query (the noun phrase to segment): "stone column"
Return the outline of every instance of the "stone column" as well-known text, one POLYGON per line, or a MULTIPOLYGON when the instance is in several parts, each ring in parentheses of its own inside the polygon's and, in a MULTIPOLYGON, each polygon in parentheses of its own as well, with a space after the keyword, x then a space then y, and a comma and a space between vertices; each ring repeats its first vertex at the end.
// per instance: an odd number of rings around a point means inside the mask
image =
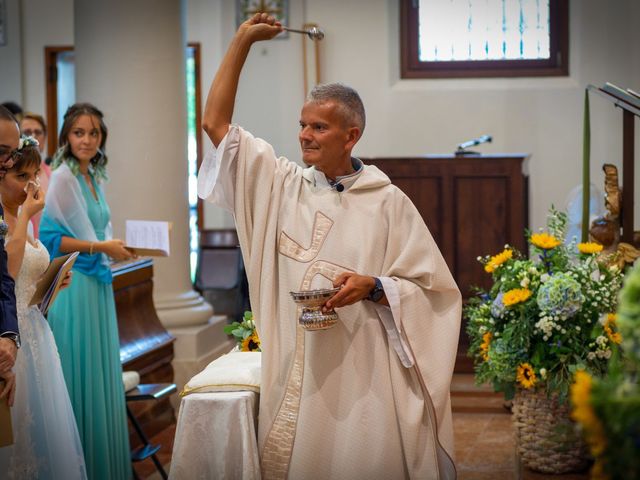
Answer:
POLYGON ((108 170, 110 181, 106 188, 107 198, 111 208, 114 237, 123 239, 125 219, 171 221, 171 257, 154 259, 154 300, 159 317, 165 326, 176 338, 174 368, 178 387, 215 357, 229 348, 230 342, 222 330, 226 318, 212 316, 212 309, 192 287, 189 272, 186 97, 185 70, 184 4, 179 0, 76 0, 74 6, 76 65, 76 99, 93 103, 104 112, 109 134, 106 149, 109 160, 108 170))

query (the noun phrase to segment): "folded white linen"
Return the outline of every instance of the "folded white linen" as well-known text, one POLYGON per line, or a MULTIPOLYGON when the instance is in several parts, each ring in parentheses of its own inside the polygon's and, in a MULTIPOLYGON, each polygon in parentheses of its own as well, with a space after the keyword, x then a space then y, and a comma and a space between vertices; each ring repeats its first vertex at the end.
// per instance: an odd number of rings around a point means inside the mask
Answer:
POLYGON ((261 352, 242 352, 232 351, 211 362, 205 369, 191 378, 182 391, 181 396, 196 392, 244 391, 251 391, 259 393, 260 389, 261 365, 261 352))

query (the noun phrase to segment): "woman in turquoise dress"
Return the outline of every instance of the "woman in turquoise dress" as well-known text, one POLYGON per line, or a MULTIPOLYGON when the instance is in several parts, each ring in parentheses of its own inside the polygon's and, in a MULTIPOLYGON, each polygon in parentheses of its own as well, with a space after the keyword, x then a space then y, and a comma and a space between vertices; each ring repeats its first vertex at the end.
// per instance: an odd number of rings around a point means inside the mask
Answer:
POLYGON ((104 150, 107 134, 102 113, 91 104, 75 104, 66 111, 59 141, 60 147, 56 153, 52 164, 53 170, 40 227, 40 238, 53 258, 75 250, 81 252, 74 266, 74 280, 68 289, 60 293, 47 315, 59 350, 64 374, 84 450, 88 477, 92 479, 128 479, 131 475, 130 454, 121 364, 119 354, 119 341, 109 257, 120 261, 131 257, 121 240, 111 239, 110 224, 110 213, 101 185, 106 179, 104 150))

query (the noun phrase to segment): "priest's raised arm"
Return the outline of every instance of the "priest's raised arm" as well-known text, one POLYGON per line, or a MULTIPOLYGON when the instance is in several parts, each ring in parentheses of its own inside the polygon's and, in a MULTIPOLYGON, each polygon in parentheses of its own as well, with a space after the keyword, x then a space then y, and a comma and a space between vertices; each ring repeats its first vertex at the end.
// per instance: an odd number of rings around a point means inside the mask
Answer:
POLYGON ((236 33, 224 57, 212 84, 208 95, 202 122, 203 127, 215 146, 217 147, 227 133, 232 118, 240 74, 252 44, 258 41, 271 39, 282 31, 280 24, 272 17, 264 13, 258 13, 242 24, 236 33))

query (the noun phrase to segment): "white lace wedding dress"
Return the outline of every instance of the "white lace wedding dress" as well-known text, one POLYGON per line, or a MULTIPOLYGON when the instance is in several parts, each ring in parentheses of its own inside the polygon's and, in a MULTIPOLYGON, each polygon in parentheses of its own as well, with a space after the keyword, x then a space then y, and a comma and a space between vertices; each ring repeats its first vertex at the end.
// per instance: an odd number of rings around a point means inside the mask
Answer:
POLYGON ((84 458, 74 415, 65 382, 55 341, 49 325, 37 307, 27 305, 35 292, 37 281, 48 266, 49 255, 45 247, 38 241, 33 245, 28 241, 25 246, 24 258, 16 283, 16 296, 19 327, 22 345, 18 352, 14 370, 16 377, 15 403, 11 410, 14 444, 0 449, 0 477, 8 479, 86 479, 86 472, 84 458))

